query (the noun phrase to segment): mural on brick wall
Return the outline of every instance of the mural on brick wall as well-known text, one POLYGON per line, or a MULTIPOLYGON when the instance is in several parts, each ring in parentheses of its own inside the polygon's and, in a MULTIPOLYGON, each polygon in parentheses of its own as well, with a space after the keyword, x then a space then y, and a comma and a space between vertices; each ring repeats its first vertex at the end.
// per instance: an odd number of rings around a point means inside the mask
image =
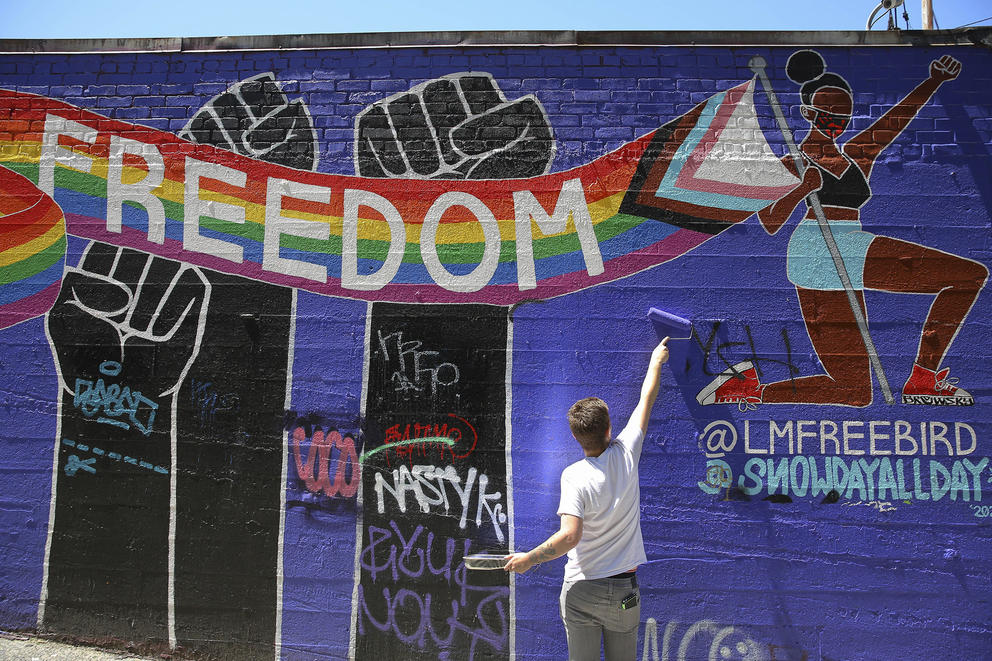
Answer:
POLYGON ((295 59, 248 53, 251 72, 238 76, 235 54, 181 54, 185 84, 159 55, 0 56, 0 337, 8 386, 0 440, 14 473, 35 476, 0 501, 21 503, 8 518, 23 534, 0 547, 10 566, 0 624, 99 639, 135 640, 227 658, 535 659, 563 652, 565 639, 555 613, 560 568, 553 563, 521 577, 465 569, 467 553, 532 548, 554 524, 560 470, 579 456, 563 413, 578 397, 600 393, 621 417, 633 406, 649 348, 670 334, 672 358, 642 457, 642 516, 649 561, 642 569, 644 659, 908 659, 935 639, 965 660, 992 652, 992 620, 975 614, 965 635, 952 625, 992 594, 981 565, 988 484, 984 301, 992 198, 983 50, 884 50, 893 74, 886 81, 869 73, 858 49, 681 49, 686 67, 656 49, 574 49, 595 74, 560 65, 557 54, 526 48, 479 71, 462 50, 438 48, 430 66, 399 64, 401 51, 309 51, 295 59), (121 79, 103 85, 73 58, 113 62, 121 79), (901 633, 854 649, 850 637, 884 631, 901 633), (912 589, 915 632, 897 614, 912 589), (684 325, 644 316, 652 306, 685 318, 684 325), (84 83, 59 87, 58 60, 84 83), (853 568, 836 570, 835 554, 853 558, 853 568), (130 56, 149 67, 123 75, 130 56), (22 75, 19 62, 49 64, 22 75), (396 61, 389 74, 369 62, 396 61))
MULTIPOLYGON (((919 349, 910 375, 902 391, 902 403, 932 405, 972 405, 975 400, 949 376, 949 368, 940 369, 943 358, 989 275, 983 264, 895 238, 874 235, 861 229, 860 210, 872 197, 868 178, 881 152, 895 140, 942 83, 957 78, 962 64, 948 55, 930 63, 930 76, 868 126, 839 146, 836 140, 844 133, 854 111, 851 87, 844 78, 827 70, 823 58, 817 51, 800 51, 790 56, 786 73, 801 86, 801 116, 812 124, 798 150, 804 156, 802 184, 794 187, 774 204, 759 211, 758 218, 769 235, 778 231, 804 197, 810 210, 793 231, 787 254, 788 279, 795 286, 809 338, 826 374, 760 384, 757 364, 746 361, 730 367, 696 396, 701 404, 809 403, 866 406, 872 399, 871 366, 884 386, 886 400, 893 398, 867 327, 863 289, 900 293, 935 295, 921 333, 919 349)), ((793 153, 782 160, 790 165, 793 153)))
MULTIPOLYGON (((509 576, 501 572, 467 572, 461 558, 474 550, 509 550, 506 405, 508 310, 501 306, 393 304, 379 302, 370 306, 368 384, 365 405, 365 455, 382 451, 376 459, 362 463, 370 477, 363 483, 361 533, 355 544, 361 570, 355 598, 356 658, 372 659, 384 652, 407 658, 509 658, 509 576)), ((521 178, 546 173, 555 148, 543 106, 531 95, 508 101, 490 75, 461 72, 432 80, 372 104, 358 115, 355 131, 356 172, 367 177, 488 179, 521 178)), ((469 209, 478 208, 468 196, 456 201, 469 209)), ((483 277, 470 287, 477 290, 489 283, 483 277)))

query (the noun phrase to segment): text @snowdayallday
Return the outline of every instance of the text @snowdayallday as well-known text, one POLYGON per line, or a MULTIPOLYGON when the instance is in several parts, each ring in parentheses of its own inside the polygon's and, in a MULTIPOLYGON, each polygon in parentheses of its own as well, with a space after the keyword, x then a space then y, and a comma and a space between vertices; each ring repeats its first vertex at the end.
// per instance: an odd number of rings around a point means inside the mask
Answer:
POLYGON ((805 497, 826 497, 833 492, 838 498, 863 500, 936 501, 944 499, 981 502, 983 493, 984 475, 989 467, 989 457, 972 457, 978 448, 978 434, 972 425, 962 422, 883 420, 827 420, 744 421, 738 426, 727 420, 713 420, 699 433, 699 447, 707 458, 705 477, 696 484, 704 493, 717 494, 734 487, 749 497, 760 494, 805 497))

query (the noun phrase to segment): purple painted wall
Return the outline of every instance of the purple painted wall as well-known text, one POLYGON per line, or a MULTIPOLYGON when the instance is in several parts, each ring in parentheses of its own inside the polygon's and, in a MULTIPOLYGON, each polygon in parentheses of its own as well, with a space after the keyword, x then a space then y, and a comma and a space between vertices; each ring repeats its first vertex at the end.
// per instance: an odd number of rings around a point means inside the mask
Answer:
MULTIPOLYGON (((556 612, 562 560, 514 577, 465 571, 462 554, 488 548, 532 549, 555 530, 560 470, 582 456, 563 419, 572 401, 594 393, 609 402, 616 428, 633 409, 650 349, 665 331, 646 318, 651 306, 691 320, 692 338, 674 340, 640 464, 643 530, 649 562, 638 570, 643 595, 640 643, 646 659, 841 660, 992 658, 992 584, 988 575, 992 499, 989 293, 983 287, 992 258, 992 54, 982 46, 815 47, 829 69, 849 85, 852 118, 838 138, 814 127, 814 112, 845 115, 818 95, 804 101, 785 67, 798 46, 442 47, 155 53, 0 53, 0 108, 0 166, 24 176, 59 204, 70 233, 60 296, 35 316, 0 330, 0 628, 143 640, 225 658, 369 658, 554 659, 565 657, 564 633, 556 612), (382 296, 355 288, 331 297, 227 263, 190 259, 182 269, 149 242, 133 242, 127 228, 149 229, 145 207, 124 204, 124 232, 91 244, 79 218, 107 218, 106 167, 85 175, 41 157, 46 115, 67 113, 42 100, 42 121, 18 123, 29 94, 184 138, 177 150, 208 142, 242 155, 229 168, 274 167, 331 192, 329 260, 283 242, 283 259, 329 265, 328 278, 341 277, 341 189, 379 190, 406 214, 423 197, 417 220, 405 216, 408 252, 389 289, 408 276, 417 296, 382 296), (867 325, 894 401, 888 404, 841 288, 795 287, 804 254, 794 244, 808 207, 801 194, 783 212, 788 224, 772 234, 754 211, 788 196, 759 197, 732 151, 743 143, 791 191, 800 179, 767 164, 787 149, 759 80, 749 101, 721 94, 753 78, 748 62, 760 54, 796 142, 844 147, 852 167, 867 171, 871 197, 855 211, 821 193, 831 221, 861 222, 868 253, 842 249, 867 311, 867 325), (473 293, 448 296, 416 244, 426 209, 443 190, 467 192, 492 209, 503 249, 490 281, 481 270, 485 228, 438 231, 436 255, 473 293), (550 215, 573 175, 581 180, 598 246, 580 246, 580 205, 561 229, 534 228, 537 287, 525 292, 511 190, 531 190, 550 215), (139 386, 157 412, 145 435, 108 394, 82 404, 75 377, 139 386), (176 317, 177 335, 139 328, 139 317, 176 292, 193 303, 176 317), (687 162, 701 168, 664 190, 650 176, 659 163, 675 176, 687 162), (947 374, 906 385, 915 366, 934 359, 947 374), (754 139, 742 142, 714 128, 722 113, 754 139), (271 72, 270 82, 224 97, 240 81, 271 72), (894 128, 877 123, 914 89, 894 128), (696 239, 674 248, 668 237, 687 228, 696 239), (699 193, 717 180, 723 201, 699 193), (588 260, 596 252, 606 264, 602 278, 588 260), (556 178, 622 148, 613 158, 556 178), (699 233, 699 217, 723 224, 699 233), (419 436, 430 442, 386 447, 419 436), (39 178, 54 168, 51 191, 39 178), (553 291, 558 273, 572 284, 553 291), (827 373, 833 383, 801 380, 827 373)), ((32 286, 25 226, 10 220, 19 203, 8 186, 1 218, 0 305, 16 304, 32 286)), ((182 177, 165 204, 166 247, 183 238, 182 177)), ((361 241, 390 236, 360 224, 357 273, 372 273, 386 257, 361 241)), ((204 205, 201 236, 224 239, 223 212, 204 205)), ((196 157, 220 163, 218 152, 201 147, 196 157)), ((123 135, 123 124, 94 129, 123 135)))

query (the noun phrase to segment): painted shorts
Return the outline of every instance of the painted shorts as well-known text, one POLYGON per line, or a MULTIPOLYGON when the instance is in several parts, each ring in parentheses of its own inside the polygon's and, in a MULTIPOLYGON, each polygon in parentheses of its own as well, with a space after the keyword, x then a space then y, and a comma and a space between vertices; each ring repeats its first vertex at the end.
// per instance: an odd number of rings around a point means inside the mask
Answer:
MULTIPOLYGON (((816 290, 843 290, 843 286, 817 221, 807 218, 798 224, 789 241, 787 255, 787 278, 796 286, 816 290)), ((875 235, 862 230, 861 221, 829 221, 829 226, 839 249, 853 288, 857 290, 863 289, 863 276, 867 250, 875 235)))

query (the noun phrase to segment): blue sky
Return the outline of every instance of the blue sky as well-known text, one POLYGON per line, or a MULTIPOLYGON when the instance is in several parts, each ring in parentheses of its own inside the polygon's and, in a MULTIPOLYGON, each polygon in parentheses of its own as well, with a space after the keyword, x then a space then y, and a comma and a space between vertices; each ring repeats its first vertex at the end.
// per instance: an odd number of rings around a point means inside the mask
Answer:
MULTIPOLYGON (((878 0, 807 0, 803 2, 776 0, 665 0, 626 2, 579 0, 497 0, 493 2, 425 0, 359 2, 334 0, 242 0, 230 2, 195 0, 169 0, 165 2, 128 2, 104 0, 0 0, 0 38, 122 38, 354 32, 387 32, 433 30, 525 30, 550 29, 603 30, 862 30, 878 0)), ((939 27, 947 29, 975 21, 992 26, 992 4, 985 0, 932 0, 939 27)), ((910 28, 921 28, 920 0, 906 0, 910 28)), ((900 11, 899 27, 905 27, 900 11)), ((878 27, 884 29, 884 18, 878 27)))

